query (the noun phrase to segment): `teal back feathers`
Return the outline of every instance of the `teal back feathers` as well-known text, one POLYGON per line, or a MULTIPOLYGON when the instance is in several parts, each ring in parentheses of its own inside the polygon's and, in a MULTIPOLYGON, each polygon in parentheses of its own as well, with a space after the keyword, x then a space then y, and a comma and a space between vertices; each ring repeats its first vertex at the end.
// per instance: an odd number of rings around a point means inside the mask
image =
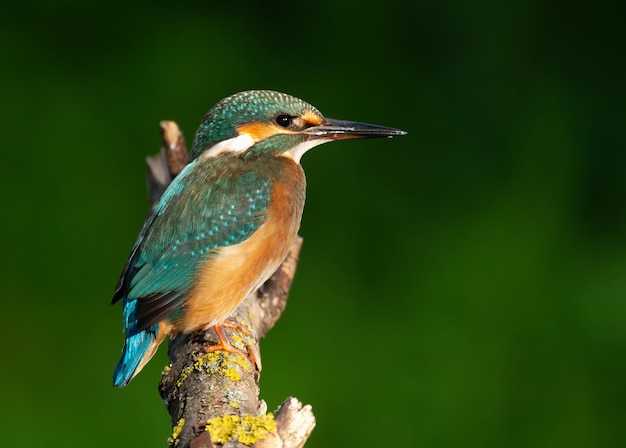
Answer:
POLYGON ((158 324, 161 320, 173 321, 179 315, 194 283, 195 276, 201 263, 212 257, 213 252, 220 247, 234 245, 246 240, 263 222, 274 177, 281 169, 264 164, 264 169, 258 169, 255 163, 246 164, 241 159, 221 156, 219 160, 193 161, 177 176, 153 208, 140 233, 118 284, 113 303, 123 298, 124 325, 126 336, 123 353, 114 373, 114 385, 121 387, 131 380, 144 357, 153 353, 151 345, 157 340, 158 324))
POLYGON ((249 167, 239 158, 223 157, 216 161, 193 161, 177 176, 154 207, 137 241, 138 246, 129 260, 130 265, 114 300, 124 297, 131 300, 141 299, 135 313, 138 329, 145 329, 177 311, 185 300, 185 295, 192 286, 197 267, 200 262, 211 256, 210 252, 220 247, 237 244, 247 239, 262 223, 269 200, 274 175, 278 174, 279 168, 272 169, 272 163, 262 165, 264 169, 257 168, 253 162, 249 167))

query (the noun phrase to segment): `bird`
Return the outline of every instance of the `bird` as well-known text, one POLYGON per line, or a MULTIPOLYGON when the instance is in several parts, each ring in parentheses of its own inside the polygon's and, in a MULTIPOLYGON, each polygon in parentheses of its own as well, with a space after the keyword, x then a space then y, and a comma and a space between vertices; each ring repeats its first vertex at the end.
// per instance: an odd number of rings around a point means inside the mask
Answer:
POLYGON ((407 133, 399 129, 357 122, 326 118, 312 105, 291 95, 269 90, 249 90, 232 95, 220 101, 206 113, 197 130, 189 156, 189 162, 175 178, 152 207, 140 231, 119 279, 111 303, 122 301, 125 339, 121 357, 114 371, 113 384, 118 387, 126 386, 151 359, 163 339, 221 325, 247 295, 262 285, 281 265, 297 235, 304 208, 306 180, 300 161, 302 156, 313 147, 335 140, 401 136, 407 133))

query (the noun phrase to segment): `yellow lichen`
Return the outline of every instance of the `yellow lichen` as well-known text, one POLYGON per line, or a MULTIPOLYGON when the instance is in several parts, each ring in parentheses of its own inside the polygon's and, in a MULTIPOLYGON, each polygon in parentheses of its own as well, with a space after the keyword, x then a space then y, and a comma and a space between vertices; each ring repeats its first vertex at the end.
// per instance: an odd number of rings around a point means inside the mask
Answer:
POLYGON ((197 360, 194 364, 194 368, 199 371, 204 370, 210 371, 217 368, 217 365, 220 361, 222 357, 218 351, 210 352, 205 354, 197 360))
POLYGON ((181 373, 178 379, 177 383, 177 387, 181 387, 182 385, 188 377, 189 375, 194 369, 193 367, 185 367, 181 373))
POLYGON ((251 370, 250 369, 250 365, 247 359, 241 356, 234 354, 229 354, 228 359, 244 368, 247 371, 251 370))
POLYGON ((168 442, 169 446, 177 446, 179 442, 179 438, 180 434, 181 433, 184 426, 185 420, 184 418, 181 418, 178 422, 176 426, 173 428, 171 436, 168 438, 168 442))
POLYGON ((221 417, 216 417, 207 421, 206 430, 210 433, 212 442, 223 444, 229 441, 234 441, 249 445, 254 443, 266 437, 268 433, 273 433, 276 429, 276 425, 272 413, 259 416, 246 415, 242 416, 232 415, 221 417))
POLYGON ((250 366, 246 359, 235 354, 228 353, 221 351, 217 351, 204 354, 191 366, 184 368, 179 377, 176 385, 180 387, 194 370, 200 372, 205 372, 211 375, 222 375, 234 382, 241 380, 241 375, 234 365, 235 363, 249 372, 250 366))
MULTIPOLYGON (((244 319, 240 317, 237 317, 236 320, 240 325, 251 332, 253 331, 252 325, 247 321, 244 319)), ((248 315, 251 321, 253 316, 251 312, 249 312, 248 315)))
POLYGON ((228 378, 233 382, 238 381, 241 379, 241 374, 234 368, 230 367, 225 369, 224 369, 221 373, 228 378))
POLYGON ((239 403, 235 401, 232 401, 228 403, 229 405, 230 406, 234 408, 235 409, 239 409, 240 406, 239 403))
POLYGON ((245 347, 245 343, 243 337, 237 335, 233 335, 231 338, 234 346, 239 349, 243 349, 245 347))

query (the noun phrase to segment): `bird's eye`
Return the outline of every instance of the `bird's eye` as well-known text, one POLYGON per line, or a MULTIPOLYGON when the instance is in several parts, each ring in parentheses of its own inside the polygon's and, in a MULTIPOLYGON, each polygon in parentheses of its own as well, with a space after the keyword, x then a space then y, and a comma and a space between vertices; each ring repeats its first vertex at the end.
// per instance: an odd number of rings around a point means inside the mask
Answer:
POLYGON ((290 116, 285 114, 281 114, 283 115, 278 115, 276 118, 276 122, 279 126, 287 128, 288 127, 292 124, 293 119, 294 118, 290 116))

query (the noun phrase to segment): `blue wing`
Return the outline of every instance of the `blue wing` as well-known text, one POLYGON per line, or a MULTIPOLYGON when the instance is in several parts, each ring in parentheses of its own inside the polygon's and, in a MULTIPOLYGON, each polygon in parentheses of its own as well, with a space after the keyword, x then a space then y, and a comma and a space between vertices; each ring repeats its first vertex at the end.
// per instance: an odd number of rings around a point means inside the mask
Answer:
POLYGON ((262 223, 270 199, 271 179, 263 178, 241 168, 241 162, 225 161, 218 165, 202 166, 208 162, 193 161, 176 177, 150 212, 138 237, 118 283, 112 303, 122 299, 126 340, 124 352, 116 370, 115 383, 121 386, 129 381, 157 332, 159 322, 166 318, 175 318, 187 298, 200 264, 212 256, 219 247, 237 244, 246 240, 262 223))

